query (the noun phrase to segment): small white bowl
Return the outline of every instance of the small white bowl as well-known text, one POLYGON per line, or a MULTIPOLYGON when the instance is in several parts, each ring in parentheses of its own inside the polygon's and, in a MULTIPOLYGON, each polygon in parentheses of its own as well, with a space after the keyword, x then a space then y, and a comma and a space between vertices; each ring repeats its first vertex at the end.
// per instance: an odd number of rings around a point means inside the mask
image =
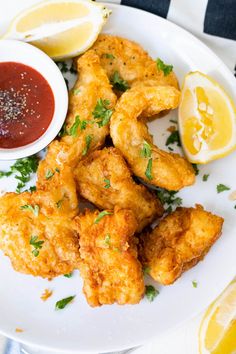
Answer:
POLYGON ((59 69, 52 59, 39 49, 29 44, 14 40, 0 40, 0 62, 15 62, 27 65, 38 71, 46 79, 52 90, 55 102, 55 108, 53 117, 51 122, 44 134, 35 141, 27 145, 20 147, 10 149, 0 148, 0 160, 8 160, 22 158, 37 153, 48 145, 58 134, 64 122, 68 108, 68 93, 65 81, 59 69))

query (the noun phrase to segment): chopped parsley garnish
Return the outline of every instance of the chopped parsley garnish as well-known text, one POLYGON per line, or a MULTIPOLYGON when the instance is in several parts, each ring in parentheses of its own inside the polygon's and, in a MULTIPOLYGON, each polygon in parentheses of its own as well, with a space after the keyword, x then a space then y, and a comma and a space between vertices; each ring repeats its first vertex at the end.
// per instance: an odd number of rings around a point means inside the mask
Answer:
POLYGON ((29 190, 32 194, 33 191, 36 191, 36 186, 31 186, 29 189, 29 190))
POLYGON ((86 129, 87 123, 87 121, 85 120, 80 120, 80 118, 78 114, 75 118, 75 122, 73 124, 70 128, 68 132, 68 135, 75 137, 78 135, 78 129, 79 127, 81 131, 86 129))
POLYGON ((35 216, 38 216, 39 215, 39 211, 40 209, 39 205, 32 206, 32 205, 27 204, 20 207, 21 210, 28 210, 34 213, 35 216))
POLYGON ((148 275, 150 272, 150 267, 146 266, 143 268, 143 273, 144 275, 148 275))
POLYGON ((223 184, 218 184, 217 187, 217 193, 220 193, 225 191, 230 190, 230 187, 227 186, 223 184))
POLYGON ((31 236, 30 242, 30 246, 31 245, 35 248, 32 251, 33 254, 36 258, 39 254, 39 250, 41 249, 44 242, 45 241, 42 241, 38 240, 38 236, 31 236))
POLYGON ((197 281, 193 280, 195 281, 192 281, 192 284, 194 288, 197 288, 198 284, 197 281))
POLYGON ((208 179, 209 178, 209 174, 204 174, 202 178, 202 179, 205 183, 208 179))
POLYGON ((195 174, 196 175, 200 174, 199 173, 198 165, 193 163, 192 166, 194 170, 195 174))
POLYGON ((81 92, 81 90, 77 88, 75 89, 73 89, 73 94, 76 95, 81 92))
POLYGON ((105 244, 110 245, 110 242, 111 236, 108 234, 106 235, 104 240, 105 244))
POLYGON ((56 206, 58 209, 61 208, 62 202, 63 204, 63 199, 60 199, 62 200, 58 200, 56 203, 56 206))
POLYGON ((69 278, 71 278, 73 276, 73 272, 66 274, 64 274, 64 277, 69 278))
POLYGON ((62 73, 67 73, 69 70, 67 66, 67 63, 63 61, 59 61, 58 60, 57 65, 62 73))
POLYGON ((110 189, 111 183, 110 185, 110 180, 108 179, 104 179, 105 184, 104 188, 108 189, 109 187, 110 189))
POLYGON ((56 310, 60 310, 65 308, 75 297, 75 294, 74 296, 70 296, 61 300, 57 301, 55 307, 56 310))
POLYGON ((107 215, 111 215, 114 213, 105 210, 101 212, 100 212, 94 222, 94 224, 95 224, 99 223, 102 218, 107 215))
POLYGON ((119 71, 115 71, 111 79, 111 83, 113 86, 113 88, 118 89, 116 90, 124 92, 128 89, 129 89, 129 85, 128 85, 127 81, 123 80, 120 76, 118 72, 119 71))
POLYGON ((25 187, 26 183, 30 181, 31 175, 37 171, 39 160, 37 156, 38 155, 32 155, 32 156, 20 159, 19 159, 10 167, 10 171, 0 171, 0 178, 4 177, 8 177, 12 175, 13 174, 15 174, 15 179, 17 179, 18 183, 16 188, 16 192, 20 194, 21 190, 25 187))
POLYGON ((171 132, 170 136, 167 138, 166 142, 166 146, 168 146, 168 145, 177 143, 178 146, 181 146, 181 144, 178 130, 174 130, 176 131, 171 132))
POLYGON ((70 73, 75 74, 77 74, 77 70, 75 69, 73 61, 72 62, 70 69, 69 68, 70 73))
POLYGON ((147 298, 151 303, 159 293, 159 291, 158 290, 153 287, 155 286, 150 285, 146 285, 145 290, 146 288, 145 293, 145 294, 147 298))
POLYGON ((53 172, 49 169, 48 168, 45 174, 45 179, 47 180, 53 177, 55 173, 53 172))
POLYGON ((171 123, 178 124, 178 121, 176 120, 171 119, 169 120, 171 123))
POLYGON ((82 152, 82 156, 85 156, 87 153, 90 147, 91 141, 92 141, 92 137, 91 135, 87 135, 85 139, 85 140, 86 145, 82 152))
POLYGON ((114 55, 109 53, 105 53, 104 56, 105 58, 113 60, 114 58, 115 60, 115 56, 114 55))
POLYGON ((60 138, 63 137, 68 134, 66 127, 66 122, 65 122, 62 127, 59 133, 58 134, 59 139, 60 138))
POLYGON ((143 146, 140 153, 140 156, 146 158, 150 158, 152 153, 152 150, 150 144, 148 142, 144 141, 143 146))
POLYGON ((147 166, 145 173, 145 176, 150 180, 154 179, 153 178, 152 173, 152 158, 149 158, 147 166))
POLYGON ((94 110, 92 113, 99 127, 100 128, 107 125, 110 121, 111 116, 113 112, 113 110, 108 108, 110 101, 105 99, 106 100, 99 99, 98 99, 98 100, 94 110))
POLYGON ((156 61, 157 66, 159 70, 163 71, 164 75, 165 76, 169 75, 172 71, 173 69, 173 65, 169 65, 164 63, 159 57, 156 61))
POLYGON ((167 212, 172 212, 173 206, 179 206, 182 204, 182 200, 181 198, 176 196, 176 194, 179 192, 175 191, 169 191, 165 189, 158 188, 157 193, 157 195, 161 202, 164 206, 165 207, 167 212))
POLYGON ((59 168, 55 168, 55 171, 58 173, 60 173, 60 169, 59 168))

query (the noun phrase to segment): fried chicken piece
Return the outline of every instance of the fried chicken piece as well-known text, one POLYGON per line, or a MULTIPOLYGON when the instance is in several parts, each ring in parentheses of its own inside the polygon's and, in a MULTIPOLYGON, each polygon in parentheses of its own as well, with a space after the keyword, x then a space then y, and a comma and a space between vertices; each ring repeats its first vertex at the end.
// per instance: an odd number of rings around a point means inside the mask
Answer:
POLYGON ((172 153, 161 150, 153 144, 153 139, 143 119, 138 119, 141 113, 145 112, 146 116, 155 114, 167 109, 173 109, 178 106, 180 94, 174 87, 168 86, 149 86, 144 85, 135 87, 125 92, 118 101, 111 119, 110 133, 115 147, 119 149, 125 158, 133 173, 141 178, 146 182, 165 189, 172 190, 178 190, 195 182, 195 174, 191 164, 186 159, 175 153, 172 153))
POLYGON ((130 40, 123 38, 106 34, 100 34, 92 48, 100 58, 102 67, 104 68, 111 81, 114 76, 114 73, 118 73, 121 78, 127 82, 130 87, 134 86, 134 85, 147 80, 151 80, 155 82, 155 85, 169 85, 178 88, 178 82, 176 76, 172 70, 166 77, 162 70, 158 69, 157 64, 140 45, 130 40))
POLYGON ((181 275, 185 271, 191 268, 204 258, 207 253, 216 240, 220 237, 224 219, 204 210, 202 206, 196 204, 196 208, 184 208, 180 207, 174 212, 165 217, 152 232, 142 235, 141 240, 140 254, 143 265, 149 269, 149 273, 153 279, 164 285, 168 285, 174 283, 181 275))
POLYGON ((33 193, 25 192, 21 194, 9 193, 0 198, 0 249, 10 258, 13 268, 18 272, 49 278, 69 273, 78 267, 79 261, 79 250, 78 233, 74 230, 71 215, 71 210, 67 198, 60 199, 60 192, 54 191, 53 194, 45 191, 40 191, 33 193))
POLYGON ((115 206, 132 210, 138 222, 138 232, 142 231, 142 229, 153 221, 155 217, 159 217, 163 215, 164 210, 162 204, 145 186, 136 184, 132 178, 129 170, 122 156, 118 150, 114 148, 103 148, 105 149, 90 153, 87 158, 80 161, 75 171, 75 175, 79 193, 85 198, 101 209, 114 209, 115 206))
POLYGON ((69 109, 65 124, 65 135, 59 140, 55 140, 49 145, 47 154, 44 160, 39 164, 38 173, 38 177, 37 188, 51 191, 52 183, 56 176, 60 177, 54 184, 60 188, 63 186, 63 174, 60 176, 54 175, 52 179, 46 179, 47 171, 55 172, 56 168, 65 170, 65 182, 68 178, 73 181, 73 169, 80 159, 84 157, 87 153, 101 147, 104 143, 106 137, 109 133, 109 121, 104 125, 99 125, 93 115, 93 112, 99 100, 105 101, 106 107, 112 110, 116 102, 116 97, 112 90, 107 76, 103 68, 101 67, 99 57, 92 51, 88 51, 77 60, 77 69, 79 73, 79 77, 73 89, 71 90, 69 100, 69 109))
POLYGON ((106 215, 105 212, 100 213, 96 211, 87 210, 84 215, 76 216, 77 227, 80 237, 80 253, 81 259, 80 268, 80 272, 84 282, 83 290, 89 304, 93 307, 105 304, 112 304, 116 302, 121 305, 124 304, 135 304, 140 301, 144 293, 144 282, 141 264, 137 258, 137 240, 134 236, 137 226, 137 222, 132 211, 127 209, 120 209, 116 207, 110 215, 106 215))

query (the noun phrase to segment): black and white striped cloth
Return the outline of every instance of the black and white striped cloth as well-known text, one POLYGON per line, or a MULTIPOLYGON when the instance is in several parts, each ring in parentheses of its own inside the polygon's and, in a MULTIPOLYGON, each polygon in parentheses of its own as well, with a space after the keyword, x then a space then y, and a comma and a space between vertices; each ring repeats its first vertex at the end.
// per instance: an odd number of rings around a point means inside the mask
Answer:
POLYGON ((105 1, 125 5, 142 9, 165 18, 186 29, 200 39, 214 51, 225 63, 236 76, 236 0, 109 0, 105 1))

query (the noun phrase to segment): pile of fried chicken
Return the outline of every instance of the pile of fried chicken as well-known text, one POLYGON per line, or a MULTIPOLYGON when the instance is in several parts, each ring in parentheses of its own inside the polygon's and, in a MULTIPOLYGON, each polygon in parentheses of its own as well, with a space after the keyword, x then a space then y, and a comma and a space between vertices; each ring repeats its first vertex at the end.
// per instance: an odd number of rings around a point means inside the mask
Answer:
POLYGON ((150 276, 160 284, 165 285, 172 284, 182 273, 195 265, 204 257, 221 233, 223 219, 205 210, 200 205, 190 208, 180 207, 165 217, 163 205, 154 193, 145 184, 176 191, 195 183, 195 174, 191 164, 183 157, 177 154, 160 150, 154 143, 146 124, 149 118, 178 107, 180 96, 177 79, 173 71, 167 74, 158 68, 155 61, 137 44, 129 40, 109 35, 101 34, 92 48, 76 59, 78 79, 70 93, 69 109, 62 134, 49 145, 45 159, 40 162, 38 170, 37 190, 35 192, 9 193, 0 198, 0 248, 10 259, 15 270, 24 273, 51 279, 57 276, 67 274, 78 268, 84 283, 83 290, 89 305, 94 306, 116 303, 121 304, 137 304, 142 298, 145 291, 143 268, 148 269, 150 276), (97 208, 80 211, 80 204, 84 199, 92 203, 97 208), (139 178, 147 184, 136 183, 133 176, 139 178), (150 224, 159 221, 154 229, 150 229, 150 224))

